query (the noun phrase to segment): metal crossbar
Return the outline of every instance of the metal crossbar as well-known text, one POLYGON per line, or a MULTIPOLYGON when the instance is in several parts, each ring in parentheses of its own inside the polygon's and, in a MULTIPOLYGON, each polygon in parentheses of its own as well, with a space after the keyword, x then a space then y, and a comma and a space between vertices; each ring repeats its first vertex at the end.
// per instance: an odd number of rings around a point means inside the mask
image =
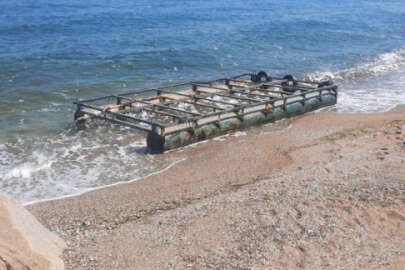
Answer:
POLYGON ((208 81, 183 83, 148 89, 131 91, 124 93, 73 102, 78 106, 75 115, 76 123, 81 124, 90 119, 100 118, 113 123, 145 131, 153 131, 161 135, 166 135, 233 118, 239 118, 249 114, 260 112, 266 113, 277 108, 285 108, 291 104, 304 102, 315 97, 321 100, 325 94, 337 96, 337 86, 330 82, 317 82, 296 80, 290 75, 283 78, 271 77, 262 72, 256 73, 247 73, 227 78, 222 78, 208 81), (179 88, 186 89, 179 92, 179 88))

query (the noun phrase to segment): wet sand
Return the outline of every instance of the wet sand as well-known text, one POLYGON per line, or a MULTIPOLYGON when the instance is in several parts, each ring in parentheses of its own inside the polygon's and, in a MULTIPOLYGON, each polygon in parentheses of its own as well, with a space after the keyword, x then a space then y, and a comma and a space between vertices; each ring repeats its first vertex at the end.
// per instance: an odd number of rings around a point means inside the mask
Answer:
POLYGON ((73 197, 34 204, 27 207, 45 226, 63 238, 68 245, 63 258, 68 269, 405 269, 405 106, 400 106, 390 112, 370 114, 340 114, 332 112, 311 113, 277 123, 253 128, 211 141, 156 156, 156 159, 185 159, 163 172, 138 181, 97 190, 73 197))

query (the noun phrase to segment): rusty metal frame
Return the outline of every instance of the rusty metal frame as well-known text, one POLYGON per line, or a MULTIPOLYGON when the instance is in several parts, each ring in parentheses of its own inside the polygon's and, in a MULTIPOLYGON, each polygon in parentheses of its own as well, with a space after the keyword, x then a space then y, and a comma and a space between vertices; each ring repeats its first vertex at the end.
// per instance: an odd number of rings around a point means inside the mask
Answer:
POLYGON ((285 85, 290 80, 283 78, 273 77, 268 81, 255 82, 250 79, 256 73, 245 73, 233 77, 216 79, 204 82, 193 82, 177 84, 161 87, 142 90, 137 90, 116 95, 112 95, 73 102, 77 107, 75 117, 76 123, 82 123, 86 120, 94 118, 100 118, 113 123, 145 131, 153 131, 160 135, 165 135, 196 128, 200 126, 227 120, 231 118, 239 118, 245 115, 260 112, 266 113, 277 108, 285 108, 290 104, 299 102, 303 103, 307 100, 315 97, 321 100, 323 95, 332 95, 337 96, 337 86, 331 82, 325 85, 318 82, 294 80, 294 85, 285 85), (206 112, 200 112, 192 111, 181 108, 185 103, 206 112), (139 116, 139 112, 144 112, 148 115, 147 119, 139 116), (187 91, 176 91, 178 87, 187 88, 187 91), (115 100, 112 104, 107 101, 111 99, 115 100), (102 102, 102 106, 95 104, 102 102))

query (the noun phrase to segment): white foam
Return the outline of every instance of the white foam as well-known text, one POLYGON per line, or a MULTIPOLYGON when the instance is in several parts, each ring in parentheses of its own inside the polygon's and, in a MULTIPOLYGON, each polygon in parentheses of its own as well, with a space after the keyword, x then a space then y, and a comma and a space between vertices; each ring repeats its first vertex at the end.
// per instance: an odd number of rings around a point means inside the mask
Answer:
POLYGON ((29 178, 33 174, 40 171, 45 170, 50 168, 52 164, 53 163, 52 158, 53 157, 49 158, 37 152, 34 152, 32 158, 33 156, 33 161, 27 162, 13 167, 4 173, 3 177, 2 177, 4 180, 12 178, 29 178))
POLYGON ((18 178, 29 178, 34 173, 50 167, 52 163, 48 161, 48 163, 42 165, 38 167, 28 163, 27 164, 23 164, 19 166, 13 168, 4 174, 4 179, 9 179, 13 177, 18 178))
POLYGON ((326 70, 327 71, 318 71, 309 73, 305 75, 305 78, 311 80, 319 80, 332 79, 336 81, 343 81, 352 80, 365 77, 365 76, 378 75, 385 73, 385 72, 394 70, 399 68, 405 66, 405 48, 400 48, 389 52, 387 52, 379 55, 375 58, 370 61, 357 65, 354 67, 334 72, 326 70))
POLYGON ((224 134, 226 135, 219 136, 212 139, 214 141, 225 141, 226 139, 229 135, 230 134, 224 134))
POLYGON ((143 179, 159 174, 168 170, 179 163, 185 161, 186 159, 187 158, 183 158, 172 163, 165 168, 161 170, 151 173, 143 177, 136 178, 128 181, 123 181, 117 182, 107 185, 97 186, 99 187, 88 188, 79 192, 67 195, 56 197, 44 199, 32 201, 31 202, 23 203, 24 206, 30 205, 42 202, 49 201, 58 200, 71 197, 79 196, 86 193, 97 190, 109 187, 114 186, 125 184, 127 184, 143 179))
POLYGON ((248 134, 246 132, 238 131, 234 133, 231 135, 234 137, 246 136, 248 134))
POLYGON ((339 86, 337 110, 341 112, 366 112, 387 111, 399 104, 405 103, 405 74, 405 48, 400 48, 390 52, 384 53, 372 60, 358 65, 354 67, 334 72, 328 71, 319 71, 306 74, 305 78, 311 80, 318 80, 333 79, 339 86))
POLYGON ((126 130, 110 130, 106 128, 98 128, 71 134, 69 131, 59 134, 51 134, 43 136, 31 136, 19 135, 13 140, 7 141, 0 145, 0 190, 4 193, 15 198, 23 203, 39 199, 46 199, 75 193, 90 188, 107 185, 115 182, 126 181, 136 177, 141 177, 164 167, 163 161, 155 162, 152 156, 137 153, 138 149, 146 146, 146 142, 142 134, 126 130))

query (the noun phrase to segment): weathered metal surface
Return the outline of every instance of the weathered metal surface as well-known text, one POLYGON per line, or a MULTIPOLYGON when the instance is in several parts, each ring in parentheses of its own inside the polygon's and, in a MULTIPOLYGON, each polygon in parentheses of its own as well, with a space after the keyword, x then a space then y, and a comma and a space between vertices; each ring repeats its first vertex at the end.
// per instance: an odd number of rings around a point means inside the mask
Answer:
POLYGON ((297 115, 323 107, 335 104, 337 100, 337 86, 330 81, 318 82, 299 81, 289 75, 282 78, 269 77, 265 72, 243 74, 229 78, 224 78, 203 82, 193 82, 131 92, 75 102, 77 109, 75 115, 75 121, 82 128, 86 120, 100 118, 118 124, 148 132, 147 141, 148 147, 154 151, 161 152, 225 133, 229 131, 297 115))

